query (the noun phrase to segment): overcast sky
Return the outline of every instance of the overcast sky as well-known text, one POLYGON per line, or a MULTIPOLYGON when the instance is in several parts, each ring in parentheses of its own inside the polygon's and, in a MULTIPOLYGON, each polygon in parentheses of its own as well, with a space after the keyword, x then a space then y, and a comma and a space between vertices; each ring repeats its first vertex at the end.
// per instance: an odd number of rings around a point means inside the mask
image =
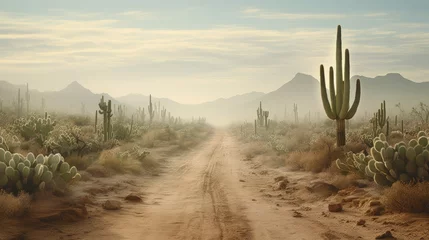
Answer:
POLYGON ((253 91, 269 92, 276 89, 289 80, 298 72, 310 74, 317 78, 320 64, 330 65, 334 64, 334 54, 336 25, 341 24, 343 28, 343 46, 350 49, 352 74, 372 77, 390 72, 397 72, 414 81, 426 81, 429 74, 429 1, 371 0, 277 1, 262 0, 200 1, 84 0, 63 1, 57 0, 0 0, 0 79, 15 83, 29 83, 34 88, 41 90, 58 90, 75 80, 95 92, 107 92, 116 97, 132 93, 152 94, 161 97, 167 97, 182 103, 196 103, 253 91))

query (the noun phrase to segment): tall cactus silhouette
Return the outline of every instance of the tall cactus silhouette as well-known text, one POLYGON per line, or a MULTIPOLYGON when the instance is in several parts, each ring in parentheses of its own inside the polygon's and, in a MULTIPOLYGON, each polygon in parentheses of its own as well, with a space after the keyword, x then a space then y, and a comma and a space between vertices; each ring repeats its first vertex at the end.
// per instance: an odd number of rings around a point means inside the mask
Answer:
POLYGON ((149 119, 149 123, 151 124, 155 115, 155 111, 153 106, 152 103, 152 99, 150 94, 149 104, 148 107, 149 119))
POLYGON ((30 113, 30 97, 29 86, 27 82, 27 89, 25 97, 26 101, 26 107, 27 107, 26 109, 27 113, 26 111, 26 116, 29 117, 30 113))
POLYGON ((348 49, 345 50, 345 62, 344 77, 343 79, 342 64, 342 51, 341 28, 340 24, 337 28, 336 53, 336 88, 334 85, 334 71, 333 67, 330 67, 329 74, 329 86, 331 103, 329 101, 325 81, 325 74, 323 65, 320 66, 320 73, 321 95, 324 108, 327 115, 331 120, 336 120, 337 128, 337 146, 344 146, 346 142, 345 125, 345 120, 351 119, 355 114, 359 106, 361 91, 360 82, 359 78, 356 83, 356 90, 355 97, 352 107, 349 106, 350 94, 350 58, 348 49))

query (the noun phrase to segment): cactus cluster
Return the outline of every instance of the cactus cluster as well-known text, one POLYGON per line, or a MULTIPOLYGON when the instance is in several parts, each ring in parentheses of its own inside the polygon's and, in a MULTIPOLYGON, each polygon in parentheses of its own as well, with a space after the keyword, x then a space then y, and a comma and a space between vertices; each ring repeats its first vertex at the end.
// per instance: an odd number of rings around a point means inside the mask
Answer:
POLYGON ((29 153, 26 157, 20 154, 13 154, 0 148, 0 188, 10 192, 16 193, 20 191, 25 191, 31 193, 39 190, 52 189, 56 189, 61 190, 69 184, 80 180, 81 176, 77 171, 76 167, 71 167, 60 154, 45 156, 40 154, 36 158, 33 153, 29 153))
POLYGON ((25 140, 35 139, 34 138, 38 139, 40 143, 43 143, 47 138, 50 132, 53 130, 56 123, 55 121, 51 120, 50 116, 49 116, 46 111, 45 114, 44 118, 37 118, 33 116, 27 119, 20 118, 15 122, 15 126, 16 126, 18 131, 25 140))
POLYGON ((62 127, 53 131, 49 138, 44 142, 44 146, 48 149, 48 152, 59 153, 63 156, 69 156, 75 151, 79 148, 79 146, 77 140, 75 136, 80 134, 80 129, 76 127, 72 127, 70 128, 66 127, 62 127))
MULTIPOLYGON (((378 137, 374 138, 373 143, 374 147, 371 148, 370 155, 366 156, 363 156, 364 162, 359 162, 362 164, 366 164, 365 169, 365 176, 373 179, 378 185, 385 186, 389 186, 394 182, 399 181, 407 183, 411 181, 416 181, 429 180, 429 149, 428 138, 425 132, 420 131, 415 139, 410 140, 408 144, 404 142, 400 142, 391 147, 386 141, 386 137, 382 132, 378 137)), ((344 171, 356 170, 358 168, 350 168, 350 156, 354 159, 362 159, 362 154, 356 155, 348 154, 348 158, 341 160, 337 160, 337 164, 338 168, 344 171)), ((362 167, 360 164, 358 170, 362 173, 362 167)))

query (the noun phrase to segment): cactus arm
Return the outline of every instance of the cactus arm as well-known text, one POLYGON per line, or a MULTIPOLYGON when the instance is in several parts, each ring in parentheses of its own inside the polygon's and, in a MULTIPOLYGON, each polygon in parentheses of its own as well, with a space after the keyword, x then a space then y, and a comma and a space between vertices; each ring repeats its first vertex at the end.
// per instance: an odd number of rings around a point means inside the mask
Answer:
POLYGON ((346 118, 348 114, 349 110, 350 94, 350 60, 349 51, 347 48, 345 51, 345 63, 344 78, 343 97, 342 105, 341 110, 339 114, 339 118, 342 119, 346 118))
POLYGON ((334 71, 333 67, 330 67, 329 74, 330 93, 331 101, 331 108, 332 112, 335 116, 334 120, 337 116, 336 111, 336 96, 335 92, 334 75, 334 71))
POLYGON ((348 112, 345 118, 345 119, 349 120, 349 119, 353 118, 353 117, 357 111, 360 101, 361 91, 360 80, 358 79, 356 83, 356 89, 354 102, 352 106, 348 112))
POLYGON ((320 74, 321 82, 320 80, 321 88, 321 93, 323 105, 325 111, 327 115, 330 119, 335 119, 335 115, 332 110, 328 99, 326 87, 325 78, 324 68, 322 64, 320 67, 320 74))
POLYGON ((342 107, 343 95, 344 86, 343 86, 342 65, 342 49, 341 30, 341 26, 338 26, 337 29, 336 51, 336 107, 335 111, 338 116, 340 112, 342 107))

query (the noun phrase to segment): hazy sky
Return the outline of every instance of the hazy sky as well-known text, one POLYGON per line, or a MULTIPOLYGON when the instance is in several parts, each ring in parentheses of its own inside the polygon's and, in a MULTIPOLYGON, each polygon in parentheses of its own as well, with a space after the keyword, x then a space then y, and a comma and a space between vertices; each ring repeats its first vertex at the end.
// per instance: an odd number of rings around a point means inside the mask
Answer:
POLYGON ((429 74, 429 1, 369 0, 282 1, 256 0, 204 1, 80 0, 28 0, 0 0, 0 79, 16 83, 29 83, 34 88, 42 90, 58 90, 75 80, 96 92, 107 92, 117 97, 130 93, 152 94, 161 97, 167 97, 183 103, 196 103, 253 91, 272 91, 288 81, 299 71, 318 77, 319 64, 332 65, 334 61, 334 50, 336 26, 340 23, 343 27, 343 46, 350 49, 352 73, 371 77, 397 71, 413 81, 426 81, 429 74))

